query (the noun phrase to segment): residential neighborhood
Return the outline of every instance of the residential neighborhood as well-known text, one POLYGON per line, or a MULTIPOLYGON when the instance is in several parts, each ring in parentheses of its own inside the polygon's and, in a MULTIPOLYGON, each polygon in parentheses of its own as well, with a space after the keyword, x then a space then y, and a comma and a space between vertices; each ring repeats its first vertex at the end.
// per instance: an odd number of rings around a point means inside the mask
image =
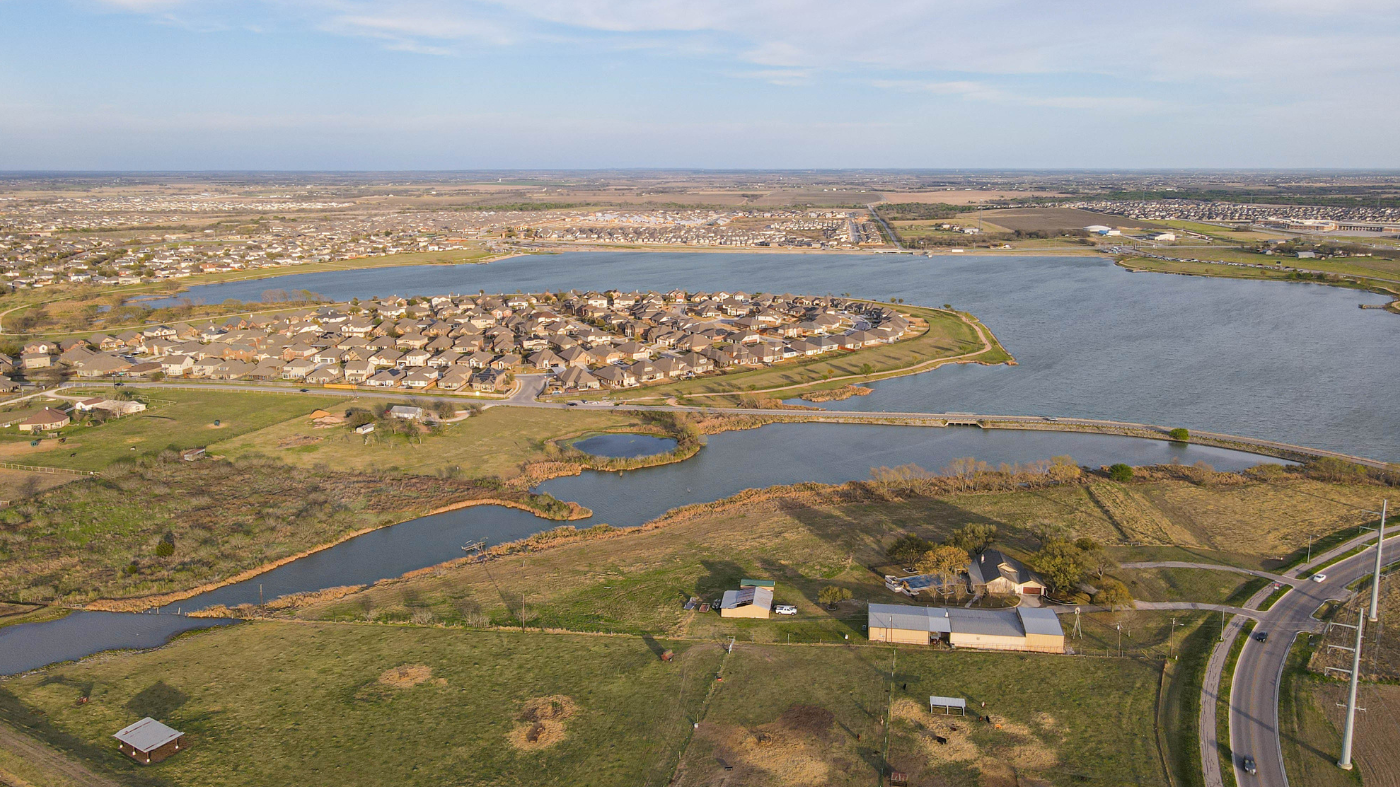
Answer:
POLYGON ((493 394, 509 391, 518 372, 550 374, 550 391, 581 391, 631 388, 652 383, 768 365, 891 343, 915 334, 912 321, 893 307, 842 298, 783 294, 751 294, 739 291, 693 292, 674 290, 665 293, 616 291, 387 298, 327 305, 277 314, 256 314, 197 324, 181 323, 59 340, 35 339, 25 344, 19 359, 0 355, 0 373, 32 375, 55 374, 72 378, 252 380, 418 391, 432 389, 493 394))

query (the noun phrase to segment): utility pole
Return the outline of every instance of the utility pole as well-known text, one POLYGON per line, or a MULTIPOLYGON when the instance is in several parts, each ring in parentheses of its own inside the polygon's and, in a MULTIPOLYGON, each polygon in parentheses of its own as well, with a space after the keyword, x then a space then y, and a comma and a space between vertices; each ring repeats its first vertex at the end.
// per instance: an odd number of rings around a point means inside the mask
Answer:
POLYGON ((1388 499, 1383 501, 1378 530, 1378 538, 1377 542, 1369 619, 1373 623, 1378 621, 1378 614, 1379 592, 1381 577, 1385 527, 1385 523, 1388 503, 1388 499))
MULTIPOLYGON (((1352 652, 1352 662, 1347 705, 1347 712, 1344 729, 1341 754, 1337 764, 1342 770, 1351 770, 1353 766, 1351 759, 1357 698, 1359 683, 1359 673, 1365 611, 1358 609, 1358 622, 1355 627, 1356 635, 1354 647, 1348 648, 1344 646, 1330 645, 1331 648, 1352 652)), ((1333 667, 1327 669, 1342 672, 1347 671, 1333 667)), ((1336 625, 1351 627, 1350 625, 1337 623, 1336 625)))

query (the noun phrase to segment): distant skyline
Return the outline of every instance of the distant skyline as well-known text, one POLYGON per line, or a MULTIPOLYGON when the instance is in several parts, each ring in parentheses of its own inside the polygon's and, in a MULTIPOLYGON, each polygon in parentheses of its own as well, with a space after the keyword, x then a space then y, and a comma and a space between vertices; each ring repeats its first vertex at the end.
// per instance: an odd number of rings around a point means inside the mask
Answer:
POLYGON ((1392 0, 1181 2, 1158 8, 1126 3, 901 0, 868 5, 830 0, 482 0, 0 0, 0 170, 380 170, 680 168, 1400 168, 1400 4, 1392 0))

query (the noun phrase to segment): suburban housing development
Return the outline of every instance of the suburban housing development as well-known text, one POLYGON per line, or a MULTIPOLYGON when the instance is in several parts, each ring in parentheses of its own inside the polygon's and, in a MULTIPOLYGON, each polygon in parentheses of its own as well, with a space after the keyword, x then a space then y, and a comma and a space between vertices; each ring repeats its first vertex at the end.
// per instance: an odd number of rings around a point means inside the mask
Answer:
POLYGON ((327 305, 274 314, 254 314, 198 324, 181 323, 57 340, 37 339, 25 343, 20 358, 0 357, 0 373, 31 372, 57 367, 78 378, 200 378, 212 380, 278 380, 387 389, 498 392, 510 389, 516 372, 550 373, 552 389, 577 391, 620 388, 782 362, 894 342, 915 332, 915 323, 893 307, 843 298, 784 294, 751 294, 739 291, 673 292, 575 292, 378 299, 327 305))

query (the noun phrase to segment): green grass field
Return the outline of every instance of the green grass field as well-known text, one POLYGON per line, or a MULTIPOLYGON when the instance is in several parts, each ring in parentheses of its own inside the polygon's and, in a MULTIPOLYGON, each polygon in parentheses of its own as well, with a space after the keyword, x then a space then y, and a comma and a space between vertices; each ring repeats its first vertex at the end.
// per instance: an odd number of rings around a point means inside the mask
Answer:
MULTIPOLYGON (((366 471, 395 468, 404 472, 433 474, 451 469, 469 477, 493 476, 505 479, 518 475, 522 463, 547 458, 546 443, 594 432, 636 430, 642 423, 634 416, 586 410, 570 411, 493 406, 462 422, 445 425, 436 433, 412 438, 383 434, 357 435, 345 427, 318 428, 307 418, 293 418, 252 431, 221 444, 218 451, 232 457, 261 454, 304 468, 324 463, 341 470, 366 471)), ((342 410, 356 402, 346 402, 336 406, 342 410)), ((367 408, 377 403, 371 401, 359 403, 367 408)))
POLYGON ((665 642, 679 657, 665 664, 642 638, 569 636, 398 627, 257 623, 186 637, 163 649, 59 667, 0 687, 0 718, 69 751, 91 768, 127 780, 186 786, 306 784, 366 785, 665 785, 722 653, 717 646, 665 642), (163 763, 145 769, 119 755, 109 735, 148 714, 187 733, 188 749, 163 763), (569 698, 578 709, 562 722, 562 738, 539 750, 520 750, 511 735, 531 725, 521 720, 522 708, 532 699, 559 695, 569 698), (416 685, 389 685, 379 679, 387 671, 404 665, 427 667, 431 676, 416 685))
MULTIPOLYGON (((18 463, 100 471, 116 460, 161 451, 170 446, 179 449, 209 446, 211 453, 219 453, 221 442, 309 413, 316 408, 333 406, 345 398, 343 393, 329 392, 324 398, 232 391, 199 391, 155 389, 137 394, 150 402, 148 410, 95 426, 71 425, 53 436, 43 438, 37 447, 31 447, 32 435, 19 435, 13 426, 0 432, 0 460, 18 463)), ((112 387, 66 390, 65 395, 85 395, 114 396, 112 387)))

